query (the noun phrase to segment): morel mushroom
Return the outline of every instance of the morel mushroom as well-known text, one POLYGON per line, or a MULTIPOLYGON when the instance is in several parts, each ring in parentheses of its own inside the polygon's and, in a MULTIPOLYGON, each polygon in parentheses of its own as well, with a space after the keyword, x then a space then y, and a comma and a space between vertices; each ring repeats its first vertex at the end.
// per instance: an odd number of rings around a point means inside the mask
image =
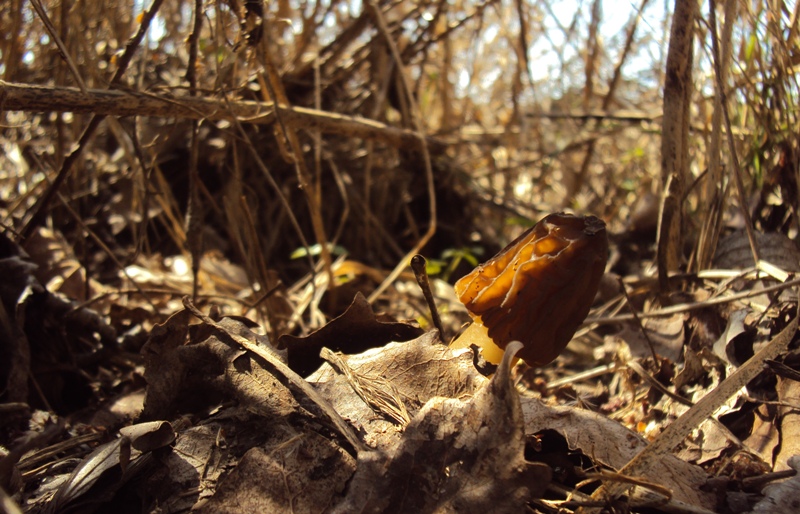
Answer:
POLYGON ((587 315, 598 289, 608 255, 608 245, 605 223, 597 217, 555 213, 547 216, 488 261, 478 266, 455 284, 456 295, 467 308, 474 321, 450 348, 466 348, 474 344, 481 347, 484 359, 495 364, 500 362, 505 346, 518 339, 524 346, 517 356, 532 366, 541 366, 554 360, 567 344, 587 315))

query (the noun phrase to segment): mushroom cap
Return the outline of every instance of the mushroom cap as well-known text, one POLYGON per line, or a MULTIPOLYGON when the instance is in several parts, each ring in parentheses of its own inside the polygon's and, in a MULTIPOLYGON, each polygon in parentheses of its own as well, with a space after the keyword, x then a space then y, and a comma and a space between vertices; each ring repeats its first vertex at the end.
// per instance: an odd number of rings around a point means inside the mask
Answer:
POLYGON ((522 341, 524 347, 517 355, 531 366, 546 365, 559 355, 589 312, 603 275, 608 255, 608 244, 605 223, 595 216, 578 216, 562 213, 548 215, 490 259, 456 282, 455 291, 458 298, 464 304, 475 321, 483 324, 496 345, 502 348, 514 340, 522 341))

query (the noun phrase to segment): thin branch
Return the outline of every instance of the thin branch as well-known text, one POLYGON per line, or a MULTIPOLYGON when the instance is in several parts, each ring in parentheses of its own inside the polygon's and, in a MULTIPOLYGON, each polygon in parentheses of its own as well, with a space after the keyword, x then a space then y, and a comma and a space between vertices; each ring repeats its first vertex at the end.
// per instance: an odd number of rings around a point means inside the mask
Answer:
MULTIPOLYGON (((212 121, 236 119, 242 123, 269 125, 276 122, 274 102, 232 101, 184 96, 172 97, 147 93, 89 89, 85 96, 76 88, 25 85, 0 81, 0 108, 6 111, 92 113, 102 116, 142 116, 191 119, 204 119, 212 121)), ((283 122, 290 126, 348 137, 380 141, 395 147, 411 150, 420 150, 420 138, 414 131, 396 128, 370 119, 307 108, 278 106, 283 122)), ((430 147, 441 148, 444 144, 435 138, 427 137, 426 142, 430 147)))

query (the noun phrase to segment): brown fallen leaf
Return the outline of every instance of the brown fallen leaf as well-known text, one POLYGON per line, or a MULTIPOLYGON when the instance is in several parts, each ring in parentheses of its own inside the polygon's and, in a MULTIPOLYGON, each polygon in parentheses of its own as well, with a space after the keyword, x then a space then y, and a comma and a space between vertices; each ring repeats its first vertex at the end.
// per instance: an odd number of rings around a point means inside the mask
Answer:
POLYGON ((432 331, 406 343, 391 343, 382 348, 370 350, 360 354, 339 356, 341 360, 358 379, 358 384, 349 376, 335 369, 328 362, 307 379, 314 385, 340 415, 358 427, 366 444, 373 448, 384 449, 397 445, 405 423, 401 424, 383 411, 375 407, 378 402, 370 402, 355 390, 360 386, 366 391, 382 388, 387 392, 383 383, 390 383, 395 403, 402 402, 405 411, 413 418, 424 404, 435 397, 457 398, 464 399, 471 398, 486 382, 486 378, 479 374, 473 365, 472 353, 466 350, 455 352, 440 342, 437 333, 432 331))
POLYGON ((330 512, 335 513, 363 512, 368 513, 434 512, 483 513, 521 512, 526 502, 541 495, 551 479, 549 466, 527 462, 524 457, 525 441, 522 413, 517 392, 509 378, 509 363, 521 343, 512 343, 497 373, 469 400, 436 397, 426 403, 409 424, 396 446, 359 453, 356 472, 349 484, 347 494, 330 512))
POLYGON ((778 399, 781 403, 779 410, 779 420, 776 424, 780 435, 780 443, 778 451, 774 456, 774 471, 779 471, 791 468, 796 469, 798 464, 796 460, 793 467, 790 462, 793 457, 800 454, 800 416, 796 407, 800 393, 800 382, 778 376, 778 383, 777 387, 778 399))
POLYGON ((317 369, 323 362, 319 355, 321 348, 326 347, 333 351, 348 354, 360 353, 369 349, 383 346, 390 342, 408 341, 423 334, 423 330, 411 324, 392 321, 382 321, 375 315, 370 305, 361 293, 357 293, 351 304, 344 313, 321 328, 304 337, 284 335, 279 338, 280 347, 288 349, 288 361, 290 368, 302 376, 307 376, 317 369))
POLYGON ((350 455, 332 441, 313 432, 306 432, 297 434, 279 443, 263 447, 254 447, 243 456, 234 470, 223 479, 214 495, 198 512, 203 513, 238 513, 247 512, 280 513, 319 513, 326 509, 354 471, 355 461, 350 455))
MULTIPOLYGON (((563 436, 571 450, 578 450, 593 460, 595 464, 616 470, 621 468, 639 452, 647 447, 647 441, 618 422, 595 412, 571 407, 545 405, 540 399, 524 396, 521 401, 526 433, 531 436, 547 430, 554 430, 563 436)), ((674 499, 685 504, 711 509, 715 507, 715 498, 712 493, 701 490, 708 477, 701 467, 683 461, 668 453, 644 473, 643 477, 671 490, 674 499)), ((640 489, 638 497, 642 496, 640 489)))
POLYGON ((188 325, 193 315, 185 309, 173 315, 164 324, 156 326, 142 352, 145 358, 145 379, 148 384, 141 420, 150 420, 174 417, 178 413, 204 412, 222 402, 234 398, 264 417, 283 417, 296 411, 299 407, 290 391, 271 373, 254 361, 255 356, 245 351, 226 336, 247 334, 254 341, 260 341, 265 348, 270 348, 267 338, 256 334, 240 321, 225 317, 218 322, 222 330, 206 325, 188 325))

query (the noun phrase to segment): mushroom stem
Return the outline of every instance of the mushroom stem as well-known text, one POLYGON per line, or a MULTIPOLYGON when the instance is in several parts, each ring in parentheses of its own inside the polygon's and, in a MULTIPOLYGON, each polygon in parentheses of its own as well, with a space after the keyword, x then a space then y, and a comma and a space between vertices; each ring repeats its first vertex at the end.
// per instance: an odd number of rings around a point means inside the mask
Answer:
MULTIPOLYGON (((480 347, 483 358, 488 362, 496 365, 501 362, 504 354, 504 350, 495 344, 488 334, 488 330, 479 320, 475 320, 472 324, 465 329, 463 333, 449 344, 450 349, 470 348, 473 345, 480 347)), ((512 365, 519 361, 515 356, 512 365)))

